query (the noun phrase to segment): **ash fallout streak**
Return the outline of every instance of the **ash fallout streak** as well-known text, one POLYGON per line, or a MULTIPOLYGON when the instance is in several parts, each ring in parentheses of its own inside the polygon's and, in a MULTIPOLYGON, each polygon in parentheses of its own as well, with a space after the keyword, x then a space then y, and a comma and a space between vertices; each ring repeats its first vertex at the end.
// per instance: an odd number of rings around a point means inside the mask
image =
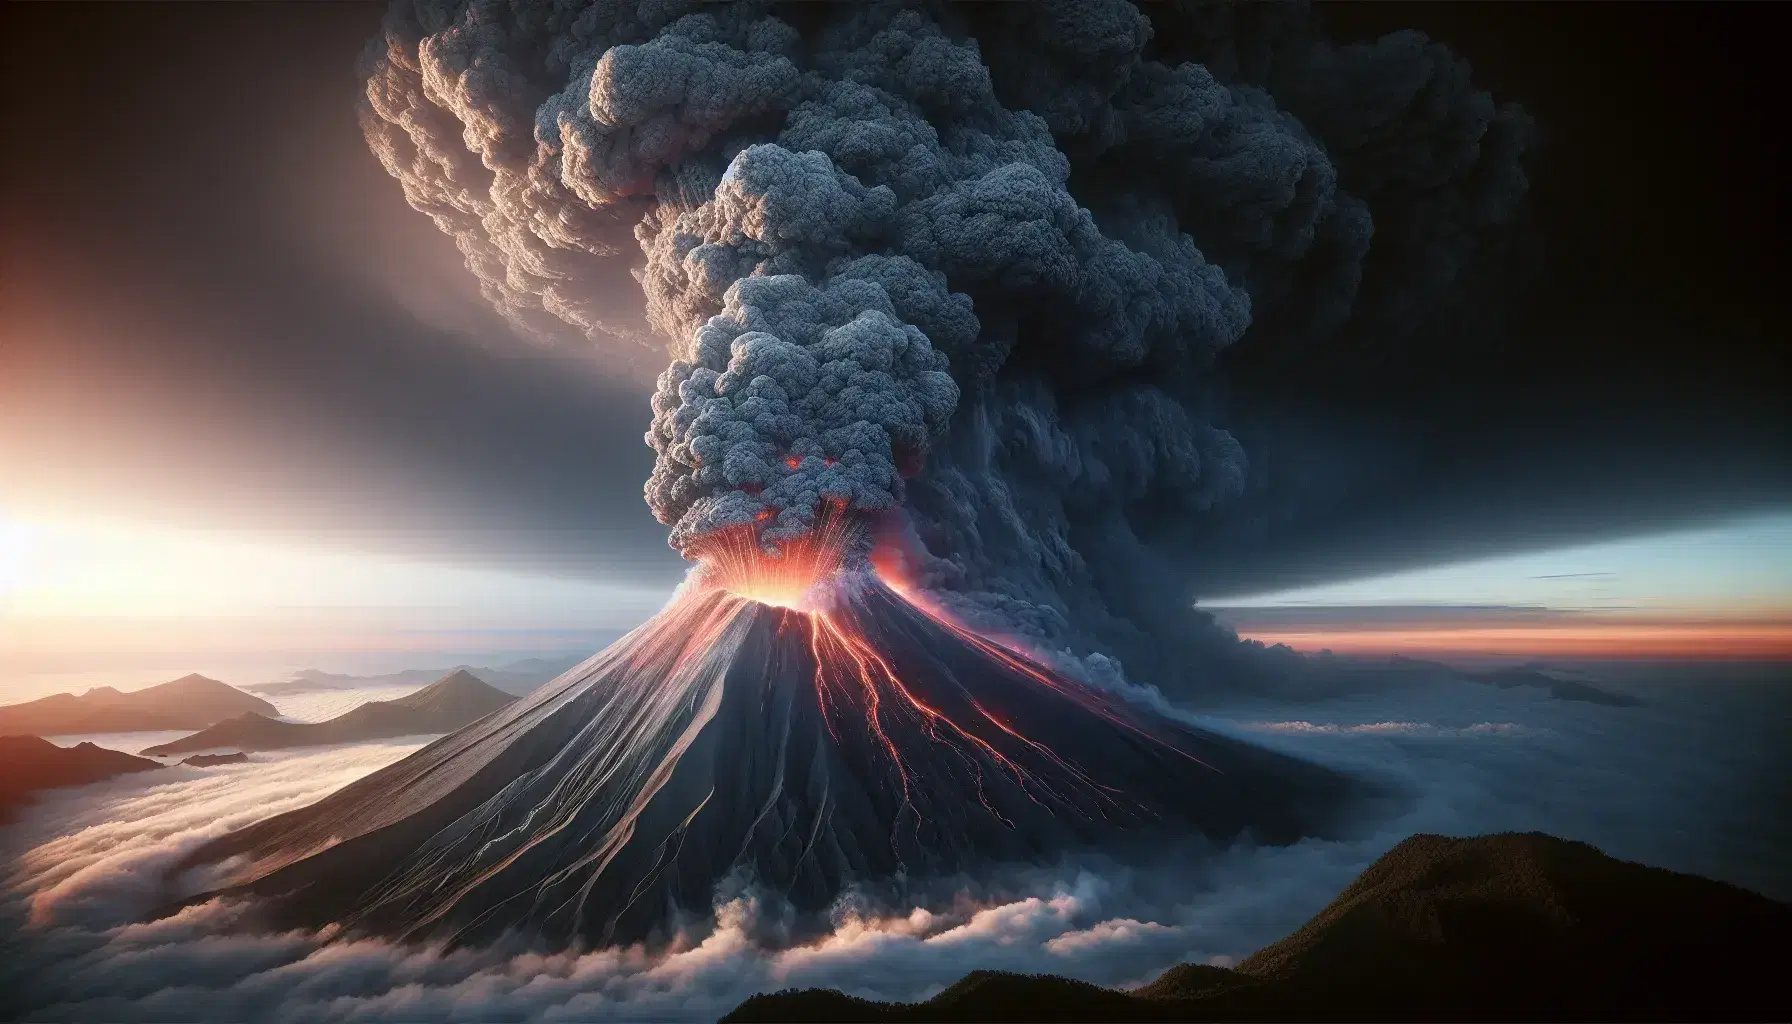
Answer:
POLYGON ((1075 675, 1132 679, 1182 693, 1274 667, 1189 609, 1177 575, 1210 510, 1242 494, 1248 453, 1216 425, 1218 353, 1235 345, 1288 363, 1470 324, 1517 242, 1528 119, 1470 86, 1466 65, 1415 33, 1333 47, 1296 10, 1175 9, 1172 44, 1130 3, 958 7, 445 3, 399 0, 366 57, 365 133, 410 202, 456 239, 489 300, 527 330, 629 346, 641 339, 590 300, 627 272, 646 290, 648 321, 674 355, 654 394, 648 503, 695 569, 673 605, 620 643, 526 701, 319 802, 208 845, 193 861, 249 855, 237 891, 261 894, 280 918, 421 938, 478 939, 518 926, 558 942, 652 939, 711 906, 719 886, 763 886, 812 914, 857 884, 889 884, 1167 832, 1284 842, 1324 832, 1363 789, 1330 771, 1185 726, 1022 653, 1066 650, 1075 675))

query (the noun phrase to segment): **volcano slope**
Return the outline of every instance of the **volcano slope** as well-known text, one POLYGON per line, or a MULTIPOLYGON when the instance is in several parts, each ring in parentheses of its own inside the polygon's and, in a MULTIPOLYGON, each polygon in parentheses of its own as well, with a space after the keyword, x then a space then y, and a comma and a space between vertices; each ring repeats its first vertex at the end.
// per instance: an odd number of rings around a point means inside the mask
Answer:
POLYGON ((243 856, 250 866, 226 893, 255 896, 280 927, 341 922, 348 932, 462 943, 517 929, 550 944, 640 941, 666 937, 682 915, 708 915, 720 885, 754 885, 785 898, 799 913, 824 911, 847 887, 954 874, 1098 844, 1110 852, 1153 838, 1191 835, 1281 843, 1323 831, 1358 786, 1326 769, 1191 728, 1049 670, 908 600, 867 574, 833 586, 825 610, 799 610, 693 585, 647 624, 535 694, 311 805, 228 835, 195 852, 185 866, 243 856))

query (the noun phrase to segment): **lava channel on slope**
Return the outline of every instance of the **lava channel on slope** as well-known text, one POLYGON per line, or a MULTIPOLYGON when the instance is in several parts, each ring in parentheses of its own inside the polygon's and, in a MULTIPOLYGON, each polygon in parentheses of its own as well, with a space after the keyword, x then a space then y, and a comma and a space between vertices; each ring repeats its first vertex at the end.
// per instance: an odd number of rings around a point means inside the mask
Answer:
POLYGON ((1360 788, 1339 773, 1190 726, 1059 673, 1022 652, 979 635, 892 586, 868 565, 845 567, 855 536, 824 521, 816 531, 768 554, 749 528, 718 536, 691 580, 659 614, 605 650, 522 700, 312 804, 227 835, 196 851, 182 866, 239 859, 248 865, 225 893, 256 896, 277 926, 343 924, 343 932, 458 943, 519 931, 544 944, 593 946, 669 938, 681 922, 708 915, 721 885, 751 884, 787 899, 799 914, 820 915, 851 887, 902 885, 1091 847, 1115 854, 1149 841, 1192 836, 1282 844, 1323 832, 1360 788))

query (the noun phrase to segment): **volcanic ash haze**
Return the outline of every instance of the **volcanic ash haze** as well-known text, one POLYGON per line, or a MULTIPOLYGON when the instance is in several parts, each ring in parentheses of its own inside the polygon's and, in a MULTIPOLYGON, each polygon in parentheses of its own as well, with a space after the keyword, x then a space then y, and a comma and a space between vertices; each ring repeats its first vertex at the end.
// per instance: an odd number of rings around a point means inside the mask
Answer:
POLYGON ((198 852, 195 861, 250 854, 254 877, 233 892, 259 895, 279 926, 340 922, 349 929, 426 940, 474 941, 516 931, 559 945, 662 940, 710 912, 720 887, 753 888, 781 897, 812 921, 854 885, 897 897, 902 879, 954 875, 1096 845, 1115 852, 1132 843, 1205 834, 1223 842, 1245 833, 1272 843, 1314 834, 1346 801, 1346 782, 1327 770, 1191 728, 1064 677, 912 603, 871 574, 850 573, 823 584, 806 609, 765 603, 718 587, 693 585, 658 616, 590 661, 520 702, 312 805, 235 833, 198 852))

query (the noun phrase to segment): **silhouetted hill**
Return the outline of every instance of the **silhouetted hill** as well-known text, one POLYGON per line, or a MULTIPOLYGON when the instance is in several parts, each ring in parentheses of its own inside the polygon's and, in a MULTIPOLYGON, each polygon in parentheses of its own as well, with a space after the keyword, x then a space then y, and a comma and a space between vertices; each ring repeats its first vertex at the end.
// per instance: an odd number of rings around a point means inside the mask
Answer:
POLYGON ((1532 666, 1519 666, 1480 672, 1458 672, 1457 674, 1472 681, 1492 685, 1500 688, 1531 687, 1545 690, 1558 699, 1621 707, 1639 706, 1642 702, 1631 696, 1602 689, 1576 680, 1559 677, 1532 666))
POLYGON ((1389 660, 1396 667, 1429 671, 1503 689, 1526 687, 1545 691, 1557 699, 1618 707, 1632 707, 1641 705, 1642 701, 1630 695, 1603 689, 1584 682, 1559 675, 1538 664, 1531 664, 1476 671, 1455 668, 1441 663, 1396 656, 1389 660))
POLYGON ((9 735, 0 737, 0 823, 9 820, 16 809, 31 802, 34 793, 45 789, 86 784, 126 773, 161 768, 156 762, 85 742, 72 747, 60 747, 36 736, 9 735))
POLYGON ((270 703, 216 680, 191 673, 179 679, 140 690, 123 693, 111 687, 95 687, 79 695, 64 693, 21 704, 0 706, 0 734, 54 735, 203 728, 245 713, 277 716, 278 710, 270 703))
MULTIPOLYGON (((415 686, 427 683, 441 675, 443 670, 438 669, 409 669, 387 674, 359 676, 308 669, 295 673, 291 679, 246 687, 255 693, 272 696, 323 691, 350 690, 370 687, 415 686)), ((457 667, 473 674, 493 687, 518 696, 524 695, 584 661, 589 655, 580 654, 550 658, 534 657, 506 663, 497 667, 462 665, 457 667)))
POLYGON ((471 721, 511 702, 514 696, 492 687, 465 669, 458 669, 412 694, 386 702, 379 702, 382 706, 402 709, 420 715, 448 718, 466 718, 471 721))
POLYGON ((754 996, 725 1017, 725 1021, 1175 1020, 1273 1016, 1304 1019, 1441 1015, 1664 1018, 1784 1019, 1792 1000, 1778 974, 1792 925, 1792 908, 1725 883, 1614 859, 1587 845, 1532 832, 1461 839, 1417 834, 1380 858, 1310 922, 1231 969, 1182 964, 1140 989, 1124 993, 1062 978, 978 971, 923 1004, 883 1004, 816 989, 754 996))
POLYGON ((228 753, 211 755, 207 754, 196 755, 183 759, 179 764, 196 767, 209 767, 228 764, 247 763, 249 759, 245 753, 239 751, 228 753))
POLYGON ((233 748, 245 751, 357 742, 396 736, 453 732, 513 702, 516 698, 488 685, 464 670, 456 670, 418 691, 396 700, 366 703, 335 718, 319 723, 290 723, 251 713, 225 721, 186 737, 146 749, 141 753, 158 756, 218 748, 233 748))

